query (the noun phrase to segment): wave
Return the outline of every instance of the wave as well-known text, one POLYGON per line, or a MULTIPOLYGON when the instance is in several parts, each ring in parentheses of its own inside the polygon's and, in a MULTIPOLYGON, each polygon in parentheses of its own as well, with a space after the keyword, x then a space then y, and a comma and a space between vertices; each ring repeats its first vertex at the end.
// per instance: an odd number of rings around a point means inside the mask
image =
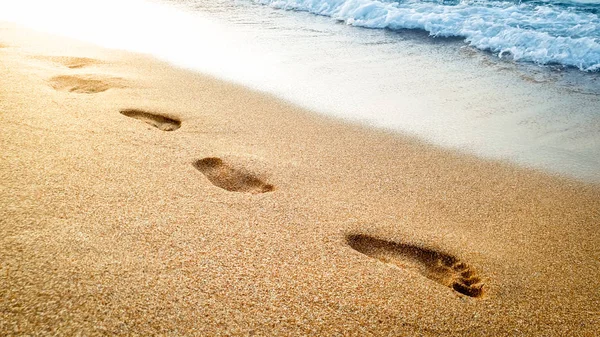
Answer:
POLYGON ((433 37, 463 37, 468 44, 482 50, 487 50, 495 53, 500 57, 510 57, 516 60, 532 62, 543 65, 553 64, 574 67, 591 72, 600 70, 600 19, 598 14, 600 3, 596 0, 573 0, 560 3, 542 0, 530 1, 448 0, 426 1, 410 0, 406 1, 364 0, 253 0, 254 2, 280 9, 303 11, 331 17, 354 26, 395 30, 412 29, 425 30, 433 37))

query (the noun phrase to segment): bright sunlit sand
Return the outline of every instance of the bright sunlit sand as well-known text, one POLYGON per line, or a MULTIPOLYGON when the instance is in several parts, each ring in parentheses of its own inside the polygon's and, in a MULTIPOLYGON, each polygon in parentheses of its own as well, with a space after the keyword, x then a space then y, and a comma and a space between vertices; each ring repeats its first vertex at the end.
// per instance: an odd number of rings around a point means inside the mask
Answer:
MULTIPOLYGON (((105 47, 149 54, 167 62, 268 93, 319 113, 420 138, 438 145, 487 158, 502 160, 590 182, 600 183, 600 117, 597 112, 600 105, 600 83, 598 73, 585 73, 575 69, 553 71, 551 66, 540 67, 524 63, 515 64, 456 41, 430 38, 425 34, 408 30, 395 33, 380 29, 364 29, 351 26, 359 23, 375 28, 383 22, 398 23, 400 13, 392 11, 388 20, 378 20, 380 3, 375 1, 372 6, 358 6, 373 0, 348 1, 347 11, 339 14, 343 18, 354 11, 359 17, 363 7, 365 20, 347 20, 345 24, 326 17, 294 12, 287 12, 257 5, 258 1, 242 0, 232 3, 228 0, 186 1, 111 0, 99 2, 27 0, 0 4, 0 19, 105 47)), ((581 50, 571 52, 568 45, 552 54, 552 49, 543 50, 544 45, 557 49, 557 42, 540 42, 523 48, 536 55, 579 55, 593 65, 594 55, 600 60, 600 43, 581 41, 581 50)), ((288 8, 284 3, 298 3, 299 10, 307 6, 328 16, 329 0, 313 0, 305 2, 261 0, 276 7, 288 8)), ((462 21, 460 7, 442 6, 448 13, 448 20, 462 21), (456 16, 451 8, 459 8, 456 16)), ((575 31, 593 29, 596 21, 576 16, 579 20, 591 22, 573 27, 575 31)), ((544 29, 558 29, 565 25, 545 23, 549 18, 536 20, 539 11, 529 20, 547 25, 544 29)), ((423 2, 420 6, 439 6, 432 2, 423 2)), ((440 13, 434 12, 431 19, 439 19, 440 13)), ((482 15, 493 13, 482 8, 482 15)), ((557 16, 549 9, 548 17, 557 16)), ((520 43, 530 39, 516 38, 520 43)), ((508 7, 504 16, 513 12, 508 7)))

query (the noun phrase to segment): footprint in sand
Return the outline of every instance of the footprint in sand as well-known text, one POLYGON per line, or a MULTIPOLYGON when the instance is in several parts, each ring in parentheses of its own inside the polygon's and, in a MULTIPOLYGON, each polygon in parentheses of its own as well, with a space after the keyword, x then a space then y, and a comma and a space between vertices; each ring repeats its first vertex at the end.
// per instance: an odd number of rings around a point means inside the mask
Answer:
POLYGON ((93 75, 75 75, 73 76, 67 75, 57 76, 50 79, 50 83, 53 88, 57 90, 79 93, 84 93, 88 94, 104 92, 105 91, 112 88, 120 88, 124 87, 120 84, 120 80, 116 78, 95 76, 93 75))
POLYGON ((389 263, 401 268, 415 270, 424 276, 445 286, 449 287, 462 294, 472 297, 481 297, 483 294, 483 284, 474 269, 463 262, 452 256, 444 253, 407 244, 392 242, 372 237, 365 235, 358 234, 347 236, 347 243, 354 249, 361 253, 386 263, 389 263))
POLYGON ((220 158, 211 157, 198 160, 193 163, 194 167, 204 174, 212 184, 228 191, 243 192, 255 194, 269 192, 274 190, 274 186, 266 183, 254 175, 243 170, 236 169, 223 162, 220 158))
POLYGON ((137 109, 126 109, 119 112, 128 117, 132 118, 137 119, 153 126, 163 131, 173 131, 179 129, 181 126, 181 121, 166 116, 137 109))
POLYGON ((102 61, 90 58, 82 57, 57 56, 50 56, 48 57, 39 57, 40 59, 44 59, 49 60, 56 63, 59 63, 71 69, 76 69, 84 67, 102 63, 102 61))

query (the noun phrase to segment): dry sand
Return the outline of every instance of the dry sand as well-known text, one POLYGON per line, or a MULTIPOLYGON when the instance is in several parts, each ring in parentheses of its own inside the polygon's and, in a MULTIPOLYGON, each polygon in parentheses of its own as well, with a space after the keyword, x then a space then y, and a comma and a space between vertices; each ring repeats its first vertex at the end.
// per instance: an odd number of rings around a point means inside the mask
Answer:
POLYGON ((148 57, 103 49, 41 34, 4 23, 0 25, 0 147, 0 335, 114 335, 457 335, 532 335, 593 336, 600 328, 600 187, 448 151, 397 135, 332 120, 248 89, 174 67, 148 57))

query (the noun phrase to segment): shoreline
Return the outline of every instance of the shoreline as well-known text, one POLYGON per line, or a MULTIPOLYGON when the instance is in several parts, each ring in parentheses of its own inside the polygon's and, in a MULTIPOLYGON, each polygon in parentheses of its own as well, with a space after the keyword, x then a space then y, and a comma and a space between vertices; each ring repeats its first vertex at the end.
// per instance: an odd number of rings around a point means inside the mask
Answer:
POLYGON ((249 89, 175 67, 143 55, 104 49, 1 23, 0 56, 4 65, 0 82, 2 137, 0 213, 0 335, 58 334, 293 335, 509 335, 593 335, 600 327, 597 311, 599 302, 600 186, 441 149, 407 137, 325 117, 249 89))
POLYGON ((600 102, 598 76, 571 76, 569 71, 558 71, 504 61, 469 47, 462 48, 446 41, 424 41, 381 30, 364 29, 331 23, 331 19, 306 13, 287 14, 265 6, 249 4, 229 7, 220 1, 212 0, 199 5, 198 10, 170 2, 137 0, 124 2, 112 1, 82 5, 70 0, 61 0, 51 4, 36 1, 40 13, 50 12, 54 15, 33 15, 26 4, 0 6, 0 17, 20 22, 27 26, 111 48, 148 54, 167 62, 268 93, 304 108, 328 115, 415 136, 437 145, 494 160, 507 160, 520 165, 600 183, 600 118, 596 112, 600 102), (113 24, 105 27, 105 18, 112 18, 113 24), (207 31, 216 31, 220 34, 203 34, 207 31))

